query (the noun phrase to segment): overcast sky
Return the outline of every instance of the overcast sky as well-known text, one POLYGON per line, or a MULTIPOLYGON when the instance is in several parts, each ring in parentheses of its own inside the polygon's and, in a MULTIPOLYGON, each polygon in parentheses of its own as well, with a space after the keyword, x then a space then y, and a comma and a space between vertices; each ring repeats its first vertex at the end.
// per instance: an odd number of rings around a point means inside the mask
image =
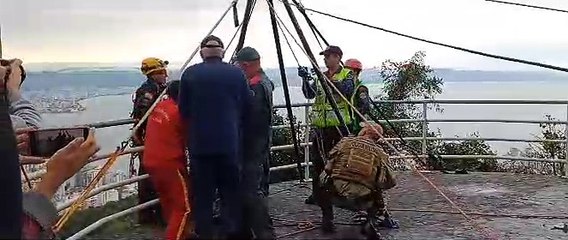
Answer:
MULTIPOLYGON (((177 62, 183 62, 229 5, 232 0, 100 0, 96 1, 74 0, 0 0, 0 18, 5 57, 18 57, 27 62, 139 62, 143 57, 154 56, 177 62)), ((481 0, 302 0, 303 4, 308 7, 427 39, 493 53, 568 67, 568 14, 492 3, 481 0)), ((386 59, 399 60, 409 58, 416 50, 426 50, 428 63, 433 66, 469 69, 495 69, 536 70, 531 67, 494 60, 411 40, 312 13, 311 18, 330 42, 343 48, 346 58, 355 57, 360 59, 366 67, 376 66, 386 59)), ((262 54, 264 67, 275 67, 277 63, 267 4, 265 0, 258 0, 257 7, 253 16, 245 45, 256 47, 262 54)), ((231 12, 214 33, 228 42, 235 30, 231 12)), ((510 0, 519 2, 564 9, 568 9, 568 0, 510 0)), ((275 0, 278 13, 286 22, 290 30, 294 31, 281 3, 275 0)), ((296 63, 283 41, 286 65, 295 67, 296 63)), ((320 49, 306 26, 304 29, 314 51, 320 49)), ((302 64, 309 64, 303 53, 295 46, 296 52, 302 64)), ((240 21, 241 20, 246 0, 239 0, 240 21)), ((301 25, 307 26, 302 18, 301 25)))

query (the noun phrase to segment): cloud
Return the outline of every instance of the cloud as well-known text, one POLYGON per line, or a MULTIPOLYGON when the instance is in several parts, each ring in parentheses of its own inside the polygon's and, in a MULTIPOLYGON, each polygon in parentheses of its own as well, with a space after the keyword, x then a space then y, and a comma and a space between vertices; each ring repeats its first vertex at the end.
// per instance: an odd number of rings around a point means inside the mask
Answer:
MULTIPOLYGON (((183 62, 220 16, 223 10, 230 4, 231 0, 131 0, 109 1, 54 0, 46 1, 22 0, 0 0, 0 22, 3 28, 5 53, 13 56, 17 55, 30 62, 60 61, 99 62, 137 62, 146 56, 160 56, 176 61, 183 62)), ((484 1, 424 0, 402 0, 392 1, 358 0, 350 1, 336 0, 304 0, 303 4, 308 7, 423 38, 482 51, 557 64, 568 62, 568 55, 564 57, 568 36, 560 32, 568 23, 568 14, 491 3, 484 1)), ((342 47, 347 57, 357 57, 367 66, 374 66, 387 59, 403 60, 419 50, 426 50, 428 63, 438 67, 483 68, 496 68, 513 66, 501 61, 493 60, 400 37, 316 14, 310 13, 310 17, 329 41, 342 47)), ((267 4, 264 0, 258 0, 245 44, 256 47, 263 55, 263 65, 277 66, 276 57, 267 4)), ((228 41, 235 31, 232 21, 232 14, 230 13, 214 33, 228 41)), ((568 9, 568 1, 557 0, 517 1, 531 4, 568 9)), ((314 52, 320 50, 317 42, 300 14, 295 12, 314 52)), ((287 15, 279 0, 274 0, 278 14, 290 29, 296 35, 287 15)), ((289 66, 297 65, 283 39, 285 64, 289 66)), ((310 65, 308 60, 291 39, 292 46, 302 65, 310 65)), ((241 0, 239 4, 239 17, 242 21, 245 1, 241 0)))

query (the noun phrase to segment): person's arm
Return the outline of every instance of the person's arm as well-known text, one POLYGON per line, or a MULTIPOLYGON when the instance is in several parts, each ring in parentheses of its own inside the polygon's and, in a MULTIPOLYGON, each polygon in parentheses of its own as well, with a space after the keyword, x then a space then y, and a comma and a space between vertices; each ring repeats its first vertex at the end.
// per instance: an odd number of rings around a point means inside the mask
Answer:
POLYGON ((34 127, 39 127, 41 122, 41 116, 32 104, 27 100, 22 97, 20 89, 22 81, 22 69, 21 67, 22 61, 18 59, 14 59, 11 64, 11 73, 9 79, 6 83, 6 88, 8 92, 9 106, 9 111, 11 120, 15 128, 34 127))
POLYGON ((335 159, 338 159, 336 158, 340 157, 340 151, 344 144, 345 139, 343 139, 335 145, 329 153, 329 158, 325 166, 325 171, 329 173, 331 173, 335 159))
POLYGON ((358 110, 364 115, 370 112, 370 100, 368 88, 365 86, 361 85, 356 92, 358 93, 358 96, 356 96, 358 99, 358 110))
MULTIPOLYGON (((137 89, 135 98, 134 103, 132 116, 136 125, 146 113, 152 105, 158 96, 156 96, 154 92, 148 87, 142 86, 141 88, 137 89)), ((146 122, 145 120, 136 131, 134 138, 135 144, 142 144, 142 137, 145 131, 146 126, 146 122)))
POLYGON ((253 92, 250 87, 249 88, 248 82, 246 77, 242 71, 238 71, 239 76, 238 77, 237 81, 241 82, 240 83, 241 107, 241 114, 240 118, 241 122, 241 127, 245 127, 248 121, 248 115, 251 101, 253 96, 253 92))
POLYGON ((84 166, 88 163, 91 156, 98 152, 100 148, 97 144, 94 135, 94 130, 90 130, 87 139, 77 138, 54 154, 47 163, 47 172, 33 190, 24 194, 23 199, 22 239, 36 239, 49 238, 53 236, 51 229, 57 217, 57 210, 50 200, 64 182, 78 172, 84 166))
POLYGON ((19 127, 32 127, 39 128, 42 120, 41 116, 37 110, 33 105, 33 104, 26 99, 22 97, 18 94, 10 99, 10 116, 13 123, 19 127), (21 126, 21 122, 25 124, 25 126, 21 126))
POLYGON ((190 95, 189 90, 190 92, 191 76, 191 67, 184 71, 181 77, 178 98, 178 108, 183 122, 186 123, 186 121, 189 117, 190 115, 190 109, 189 105, 190 103, 190 98, 189 100, 190 95))
POLYGON ((315 81, 302 80, 302 92, 307 99, 311 99, 315 98, 316 94, 317 85, 316 85, 315 81))

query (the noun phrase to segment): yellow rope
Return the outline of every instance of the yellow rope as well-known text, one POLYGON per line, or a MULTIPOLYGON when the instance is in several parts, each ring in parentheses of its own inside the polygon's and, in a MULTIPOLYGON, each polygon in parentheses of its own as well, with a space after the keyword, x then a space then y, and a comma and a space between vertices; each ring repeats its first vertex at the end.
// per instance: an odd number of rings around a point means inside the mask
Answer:
POLYGON ((70 218, 73 213, 78 209, 78 207, 82 205, 88 197, 88 195, 96 186, 102 178, 118 158, 118 157, 124 150, 119 149, 113 153, 109 158, 109 160, 105 163, 101 169, 89 184, 83 191, 78 199, 74 201, 72 205, 67 209, 63 215, 54 226, 52 230, 56 233, 59 232, 64 225, 70 218))

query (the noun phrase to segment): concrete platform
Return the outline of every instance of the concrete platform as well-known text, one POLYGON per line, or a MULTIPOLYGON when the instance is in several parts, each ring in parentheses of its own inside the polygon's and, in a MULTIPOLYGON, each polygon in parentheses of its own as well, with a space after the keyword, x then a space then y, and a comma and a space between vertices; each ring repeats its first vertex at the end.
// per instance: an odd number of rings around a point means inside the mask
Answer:
MULTIPOLYGON (((564 239, 568 239, 568 231, 552 229, 568 223, 568 180, 550 176, 509 174, 505 173, 474 173, 463 175, 432 173, 423 173, 452 200, 467 213, 474 223, 479 226, 474 227, 435 190, 417 174, 401 171, 397 175, 398 186, 387 193, 387 202, 393 216, 400 224, 400 230, 382 230, 382 235, 387 239, 564 239), (520 216, 498 216, 499 214, 510 215, 537 215, 542 216, 529 218, 520 216), (486 234, 480 233, 483 228, 486 234), (491 215, 485 217, 482 213, 491 215)), ((310 194, 311 183, 301 184, 293 182, 271 185, 270 205, 277 235, 282 239, 365 239, 360 233, 360 227, 353 225, 352 218, 355 213, 336 208, 337 233, 330 235, 324 234, 318 229, 321 213, 317 206, 304 204, 304 199, 310 194)), ((128 233, 123 232, 110 234, 89 236, 89 239, 111 238, 116 239, 155 239, 162 236, 160 232, 134 226, 128 233)))
MULTIPOLYGON (((509 174, 505 173, 474 173, 463 175, 432 173, 423 173, 465 212, 472 212, 494 214, 518 214, 558 216, 565 219, 520 218, 497 216, 468 215, 478 226, 474 227, 461 215, 435 190, 417 174, 408 172, 397 173, 398 186, 388 192, 388 205, 394 217, 400 224, 400 230, 382 230, 382 235, 388 239, 483 239, 490 237, 497 239, 568 239, 568 233, 561 230, 552 230, 556 224, 559 227, 568 221, 568 180, 550 176, 509 174), (485 229, 486 235, 481 234, 479 229, 485 229)), ((310 191, 306 186, 298 186, 293 183, 282 183, 271 187, 271 208, 279 236, 287 235, 284 239, 365 239, 359 233, 359 227, 342 224, 352 222, 353 213, 339 209, 335 211, 336 221, 341 223, 335 235, 324 235, 318 229, 290 235, 290 233, 301 230, 296 226, 282 226, 299 221, 319 222, 321 214, 318 207, 302 203, 310 191)))

